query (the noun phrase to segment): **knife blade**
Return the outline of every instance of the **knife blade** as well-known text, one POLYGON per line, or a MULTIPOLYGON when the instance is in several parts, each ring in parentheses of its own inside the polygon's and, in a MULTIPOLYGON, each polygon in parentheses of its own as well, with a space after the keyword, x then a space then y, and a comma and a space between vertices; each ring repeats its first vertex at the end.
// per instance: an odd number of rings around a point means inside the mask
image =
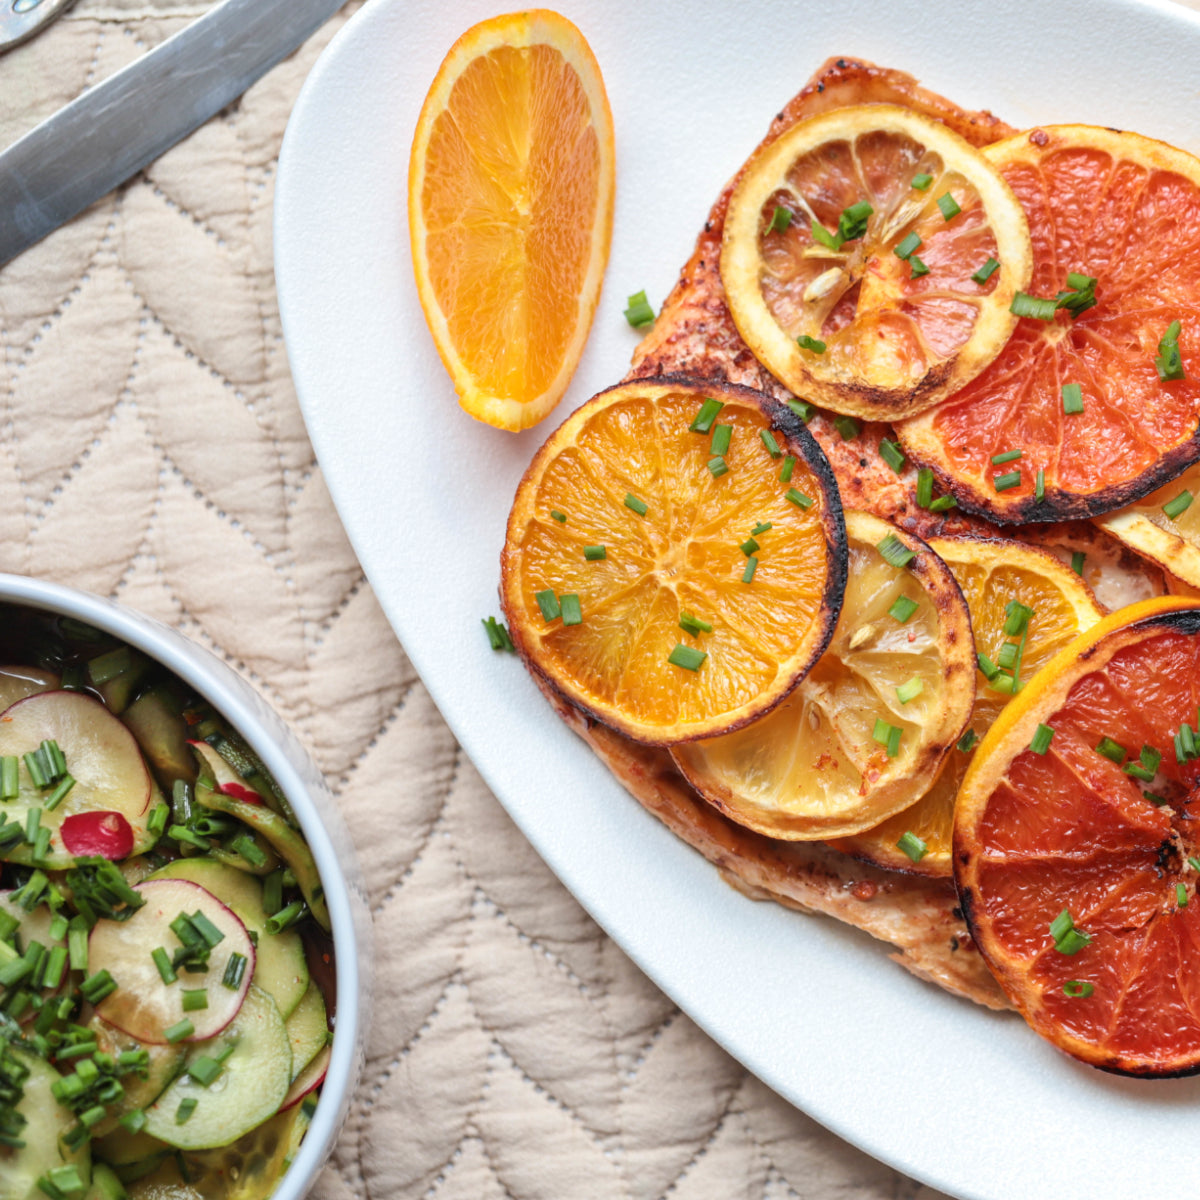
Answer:
POLYGON ((0 4, 0 53, 17 46, 35 35, 76 3, 76 0, 10 0, 0 4))
POLYGON ((181 31, 64 107, 0 154, 0 264, 7 262, 133 175, 244 92, 256 80, 298 46, 340 8, 347 0, 225 0, 181 31))

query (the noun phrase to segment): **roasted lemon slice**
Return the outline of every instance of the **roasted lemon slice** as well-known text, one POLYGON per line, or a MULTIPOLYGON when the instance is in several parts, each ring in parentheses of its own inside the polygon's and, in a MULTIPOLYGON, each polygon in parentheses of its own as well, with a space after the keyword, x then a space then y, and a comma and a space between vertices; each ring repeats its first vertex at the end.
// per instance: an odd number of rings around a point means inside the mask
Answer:
POLYGON ((517 490, 502 558, 502 601, 514 642, 531 667, 586 712, 637 740, 663 745, 732 730, 775 706, 804 675, 830 640, 841 605, 846 569, 845 531, 837 489, 823 454, 802 423, 785 405, 751 389, 669 378, 623 384, 601 393, 569 417, 540 449, 517 490))
POLYGON ((941 876, 951 875, 951 837, 955 798, 977 742, 991 726, 1014 693, 1075 636, 1097 623, 1103 615, 1089 588, 1076 573, 1043 550, 1008 540, 959 537, 931 539, 930 545, 953 572, 969 607, 977 654, 974 704, 969 726, 931 787, 915 804, 859 836, 838 841, 837 848, 885 867, 941 876), (1013 605, 1022 605, 1033 614, 1023 619, 1013 605), (1012 666, 1000 666, 1011 657, 1012 666))
POLYGON ((734 733, 673 748, 674 758, 690 782, 716 807, 746 827, 779 839, 814 840, 860 831, 905 806, 931 782, 945 754, 953 747, 970 713, 974 690, 974 661, 968 612, 950 572, 924 543, 870 514, 853 511, 846 514, 850 561, 842 618, 829 648, 796 691, 772 713, 734 733))
POLYGON ((761 148, 748 161, 730 199, 721 254, 721 275, 736 328, 761 362, 796 393, 840 413, 888 421, 918 413, 962 387, 998 355, 1017 321, 1008 310, 1015 294, 1029 283, 1031 250, 1027 221, 1013 192, 979 150, 935 120, 890 104, 844 107, 798 123, 761 148))

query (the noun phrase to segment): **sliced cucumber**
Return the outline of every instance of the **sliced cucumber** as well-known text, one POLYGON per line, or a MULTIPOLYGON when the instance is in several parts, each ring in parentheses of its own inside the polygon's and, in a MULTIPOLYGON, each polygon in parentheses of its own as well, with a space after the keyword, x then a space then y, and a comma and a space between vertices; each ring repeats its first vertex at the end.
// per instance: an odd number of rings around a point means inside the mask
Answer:
POLYGON ((152 767, 160 784, 169 791, 177 779, 193 784, 196 777, 196 765, 188 741, 188 728, 182 715, 183 699, 174 685, 168 682, 155 685, 144 692, 122 713, 122 720, 132 733, 152 767))
POLYGON ((292 1055, 285 1024, 271 996, 252 986, 235 1021, 220 1038, 191 1048, 186 1069, 147 1112, 146 1132, 179 1149, 194 1150, 226 1147, 275 1114, 288 1091, 291 1080, 292 1055), (225 1060, 221 1072, 207 1088, 199 1085, 188 1072, 200 1057, 216 1058, 229 1044, 235 1047, 225 1060), (186 1101, 196 1102, 189 1118, 179 1123, 180 1106, 186 1101))
POLYGON ((122 1177, 126 1177, 125 1168, 148 1162, 169 1152, 171 1148, 161 1141, 144 1132, 130 1133, 119 1125, 113 1130, 92 1142, 92 1152, 94 1157, 117 1169, 122 1177))
POLYGON ((27 1121, 20 1134, 25 1146, 0 1159, 0 1200, 46 1200, 37 1181, 52 1169, 68 1165, 75 1166, 86 1187, 91 1177, 90 1153, 86 1143, 75 1153, 67 1151, 60 1137, 77 1123, 74 1115, 56 1102, 51 1089, 60 1076, 42 1059, 14 1049, 14 1053, 31 1072, 23 1084, 23 1097, 18 1108, 27 1121))
POLYGON ((93 1167, 91 1185, 83 1200, 127 1200, 127 1193, 125 1188, 112 1170, 102 1163, 95 1163, 93 1167))
POLYGON ((152 879, 180 879, 194 882, 220 898, 257 938, 257 959, 252 983, 272 996, 285 1020, 293 1014, 309 986, 309 972, 301 939, 294 929, 273 935, 265 932, 265 925, 268 915, 263 908, 261 883, 255 877, 204 856, 176 860, 153 874, 152 879))
POLYGON ((139 1041, 94 1015, 86 1027, 96 1036, 98 1050, 115 1056, 130 1050, 145 1050, 149 1060, 146 1076, 133 1072, 122 1077, 123 1096, 107 1108, 107 1116, 92 1128, 93 1137, 101 1137, 117 1130, 120 1117, 136 1109, 144 1109, 154 1102, 181 1070, 187 1053, 186 1044, 146 1044, 139 1041))
POLYGON ((320 990, 314 984, 310 984, 297 1008, 286 1021, 288 1034, 293 1056, 293 1081, 328 1043, 328 1025, 326 1009, 320 990))
MULTIPOLYGON (((20 769, 18 798, 4 805, 7 817, 24 825, 30 808, 41 809, 40 825, 51 830, 49 855, 38 865, 61 870, 73 866, 73 857, 63 845, 60 828, 66 819, 87 813, 115 813, 131 827, 133 837, 130 855, 148 850, 157 839, 147 828, 150 809, 161 798, 132 735, 98 700, 78 692, 59 690, 31 695, 8 708, 0 725, 0 755, 18 757, 37 750, 43 740, 55 740, 66 758, 68 772, 76 782, 63 800, 51 811, 45 804, 52 791, 37 788, 23 763, 20 769)), ((34 847, 23 841, 0 855, 11 862, 31 863, 34 847)))
POLYGON ((236 1017, 248 990, 255 965, 255 951, 246 927, 235 914, 204 888, 190 881, 175 879, 149 879, 134 889, 145 902, 127 921, 99 920, 89 938, 89 973, 107 970, 119 986, 96 1006, 101 1018, 144 1044, 167 1043, 167 1031, 187 1019, 194 1031, 180 1040, 203 1041, 216 1035, 236 1017), (211 950, 207 970, 192 973, 181 967, 176 981, 164 984, 153 956, 156 949, 163 949, 169 959, 183 945, 170 925, 182 915, 189 917, 198 911, 223 937, 211 950), (235 989, 224 985, 225 972, 235 952, 246 960, 244 972, 235 989), (204 990, 206 1007, 184 1010, 184 993, 204 990))

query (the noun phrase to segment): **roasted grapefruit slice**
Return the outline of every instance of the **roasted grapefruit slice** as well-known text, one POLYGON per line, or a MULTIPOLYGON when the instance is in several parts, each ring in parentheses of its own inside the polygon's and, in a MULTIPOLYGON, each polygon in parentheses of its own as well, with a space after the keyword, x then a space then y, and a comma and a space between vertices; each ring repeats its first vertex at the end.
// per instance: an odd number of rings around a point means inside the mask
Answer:
POLYGON ((689 781, 714 806, 740 824, 771 837, 793 840, 816 840, 863 830, 904 806, 929 785, 966 725, 974 695, 975 663, 968 610, 950 572, 924 542, 865 512, 846 512, 849 568, 841 619, 830 646, 798 688, 777 709, 735 732, 673 748, 674 759, 689 781))
POLYGON ((1004 990, 1036 1031, 1079 1060, 1119 1073, 1152 1077, 1200 1072, 1200 839, 1195 830, 1200 811, 1200 740, 1196 733, 1200 695, 1200 602, 1160 597, 1114 613, 1064 648, 1005 709, 981 744, 960 788, 954 831, 954 875, 973 936, 1004 990))
POLYGON ((898 433, 909 456, 932 469, 962 507, 1003 523, 1087 517, 1121 508, 1163 484, 1200 456, 1200 159, 1138 134, 1078 125, 1037 128, 983 149, 1022 202, 1035 246, 1033 281, 1019 309, 1035 313, 1022 318, 1004 350, 982 373, 939 407, 901 424, 898 433))
POLYGON ((795 393, 838 412, 868 419, 889 420, 920 412, 962 387, 999 354, 1017 320, 1009 311, 1013 296, 1030 280, 1031 254, 1026 219, 1013 193, 981 152, 936 120, 894 105, 872 104, 839 108, 793 125, 752 155, 733 191, 725 222, 720 271, 731 313, 741 335, 762 363, 795 393))
POLYGON ((805 674, 831 639, 841 605, 846 573, 845 529, 836 484, 816 442, 788 407, 758 392, 734 386, 668 378, 628 383, 603 391, 565 420, 537 453, 516 492, 502 558, 502 603, 516 647, 532 668, 587 713, 639 741, 664 745, 733 730, 776 705, 805 674))
POLYGON ((1200 505, 1194 502, 1200 495, 1200 465, 1193 465, 1178 477, 1125 508, 1096 519, 1096 524, 1135 551, 1153 560, 1177 579, 1192 587, 1200 587, 1200 505))

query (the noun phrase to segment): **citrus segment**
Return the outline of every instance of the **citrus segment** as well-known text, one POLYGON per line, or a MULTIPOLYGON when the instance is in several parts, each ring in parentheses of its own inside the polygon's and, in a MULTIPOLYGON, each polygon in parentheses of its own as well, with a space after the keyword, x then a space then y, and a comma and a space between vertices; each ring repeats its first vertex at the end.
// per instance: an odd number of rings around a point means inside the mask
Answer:
POLYGON ((902 423, 898 432, 906 449, 919 463, 932 467, 962 507, 1004 523, 1091 516, 1119 508, 1156 487, 1200 456, 1196 438, 1200 409, 1200 381, 1189 367, 1200 345, 1200 160, 1182 151, 1133 133, 1077 125, 1041 128, 997 143, 983 150, 1011 186, 1027 213, 1034 249, 1034 272, 1029 294, 1044 301, 1064 301, 1045 318, 1022 317, 1006 347, 985 371, 935 410, 902 423), (1179 321, 1176 343, 1184 377, 1161 379, 1156 359, 1172 374, 1161 344, 1179 321), (997 467, 992 456, 1018 450, 1021 458, 997 467), (1038 472, 1045 498, 1038 499, 1038 472))
POLYGON ((777 709, 735 732, 673 748, 673 756, 690 783, 713 805, 740 824, 772 837, 793 840, 815 840, 861 830, 906 804, 930 782, 969 716, 973 692, 974 663, 968 614, 952 575, 922 541, 867 513, 846 512, 849 564, 842 615, 830 646, 797 689, 777 709), (892 565, 879 550, 887 540, 914 557, 904 566, 892 565))
POLYGON ((615 178, 612 118, 598 64, 578 28, 549 10, 531 10, 493 18, 469 29, 450 50, 431 86, 418 121, 410 157, 408 212, 417 293, 437 348, 467 413, 490 424, 513 431, 533 425, 559 401, 578 362, 596 307, 610 244, 615 178))
POLYGON ((502 558, 502 600, 514 641, 531 666, 588 713, 637 739, 663 745, 730 729, 757 716, 781 700, 823 650, 835 626, 845 581, 845 531, 835 484, 818 446, 787 407, 747 388, 669 380, 624 384, 601 393, 567 419, 542 447, 518 488, 502 558))
POLYGON ((721 253, 721 277, 737 329, 756 355, 792 391, 839 412, 871 419, 892 419, 919 412, 960 388, 997 355, 1016 322, 1008 309, 1014 294, 1028 282, 1031 257, 1025 218, 1013 193, 978 150, 931 118, 891 105, 861 105, 839 109, 796 123, 751 157, 730 198, 721 253))
MULTIPOLYGON (((1026 681, 1070 641, 1100 620, 1103 614, 1081 578, 1044 551, 1015 541, 960 537, 931 539, 930 546, 946 563, 960 587, 970 612, 976 651, 998 666, 1006 644, 1020 645, 1019 681, 1026 681), (1005 633, 1013 601, 1032 609, 1025 635, 1005 633)), ((974 703, 965 740, 950 754, 929 790, 903 811, 857 836, 837 842, 837 848, 885 867, 944 877, 951 875, 951 848, 955 798, 972 756, 974 744, 984 736, 1010 699, 1011 676, 1002 671, 990 680, 981 668, 974 670, 974 703), (928 851, 915 862, 899 845, 907 832, 920 839, 928 851)))
POLYGON ((1200 814, 1200 760, 1194 736, 1200 697, 1200 603, 1160 597, 1111 615, 1066 647, 1005 710, 983 742, 962 784, 955 821, 954 874, 973 935, 1005 991, 1035 1030, 1075 1057, 1108 1070, 1139 1075, 1185 1074, 1200 1070, 1200 900, 1196 895, 1200 841, 1192 827, 1200 814))

